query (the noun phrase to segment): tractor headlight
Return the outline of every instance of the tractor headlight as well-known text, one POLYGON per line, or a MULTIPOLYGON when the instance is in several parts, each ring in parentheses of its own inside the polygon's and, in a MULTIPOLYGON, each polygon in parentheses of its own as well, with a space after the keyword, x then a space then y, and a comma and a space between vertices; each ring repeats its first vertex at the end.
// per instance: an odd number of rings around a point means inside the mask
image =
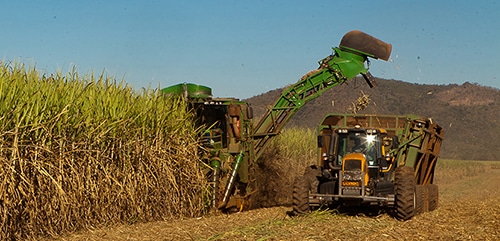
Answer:
POLYGON ((344 133, 348 133, 348 129, 342 128, 339 129, 338 130, 337 128, 336 133, 340 134, 344 133))

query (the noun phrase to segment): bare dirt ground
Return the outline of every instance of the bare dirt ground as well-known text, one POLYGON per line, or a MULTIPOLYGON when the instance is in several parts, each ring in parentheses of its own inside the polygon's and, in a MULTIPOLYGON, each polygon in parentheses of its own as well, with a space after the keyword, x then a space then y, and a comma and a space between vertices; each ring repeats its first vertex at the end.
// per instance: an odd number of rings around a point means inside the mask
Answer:
POLYGON ((309 215, 301 217, 289 217, 286 213, 291 207, 278 207, 259 209, 229 215, 217 214, 197 218, 127 225, 115 227, 110 227, 75 233, 54 239, 67 241, 86 240, 96 241, 109 240, 500 240, 500 169, 498 165, 489 166, 484 173, 472 176, 466 176, 452 180, 439 180, 438 184, 440 189, 439 206, 435 211, 421 214, 406 222, 398 221, 386 214, 369 217, 362 215, 345 215, 332 212, 314 212, 309 215))

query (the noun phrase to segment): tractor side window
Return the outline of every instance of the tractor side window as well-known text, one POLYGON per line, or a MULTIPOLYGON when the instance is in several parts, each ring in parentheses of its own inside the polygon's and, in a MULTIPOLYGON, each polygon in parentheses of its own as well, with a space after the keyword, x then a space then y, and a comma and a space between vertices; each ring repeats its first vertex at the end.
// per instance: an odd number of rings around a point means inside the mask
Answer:
POLYGON ((368 162, 369 167, 370 166, 372 166, 376 165, 377 156, 377 152, 375 146, 375 145, 371 144, 373 145, 369 145, 366 152, 364 153, 368 162))
POLYGON ((347 154, 346 151, 349 145, 348 144, 348 137, 346 134, 343 134, 339 135, 338 147, 337 148, 337 160, 339 166, 340 164, 341 166, 343 157, 347 154))

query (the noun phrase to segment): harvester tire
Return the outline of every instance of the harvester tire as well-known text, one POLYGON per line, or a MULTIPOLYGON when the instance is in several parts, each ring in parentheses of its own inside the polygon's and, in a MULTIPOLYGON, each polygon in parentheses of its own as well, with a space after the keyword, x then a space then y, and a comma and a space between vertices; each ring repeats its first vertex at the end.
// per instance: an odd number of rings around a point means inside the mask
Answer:
POLYGON ((439 199, 438 191, 439 193, 438 186, 435 184, 428 184, 430 185, 426 185, 428 194, 428 201, 429 211, 433 211, 437 208, 439 199))
POLYGON ((395 212, 396 218, 404 221, 412 218, 415 214, 415 183, 414 172, 413 168, 406 166, 400 166, 395 171, 395 212))
POLYGON ((301 214, 305 214, 310 212, 309 201, 309 189, 310 185, 308 179, 304 176, 299 176, 295 178, 293 186, 293 196, 292 205, 294 213, 298 215, 301 214))
POLYGON ((416 185, 415 190, 415 215, 417 215, 428 211, 428 204, 427 191, 425 186, 423 185, 416 185))

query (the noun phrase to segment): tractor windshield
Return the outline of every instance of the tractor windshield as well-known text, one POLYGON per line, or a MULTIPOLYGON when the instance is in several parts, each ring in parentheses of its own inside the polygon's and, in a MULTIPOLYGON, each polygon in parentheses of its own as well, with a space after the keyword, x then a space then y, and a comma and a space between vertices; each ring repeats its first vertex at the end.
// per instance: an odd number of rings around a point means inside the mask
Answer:
POLYGON ((337 149, 337 159, 340 163, 344 156, 350 153, 361 153, 365 155, 369 166, 376 165, 376 160, 380 155, 380 139, 378 135, 374 135, 363 132, 351 132, 347 133, 339 134, 339 137, 337 149))

